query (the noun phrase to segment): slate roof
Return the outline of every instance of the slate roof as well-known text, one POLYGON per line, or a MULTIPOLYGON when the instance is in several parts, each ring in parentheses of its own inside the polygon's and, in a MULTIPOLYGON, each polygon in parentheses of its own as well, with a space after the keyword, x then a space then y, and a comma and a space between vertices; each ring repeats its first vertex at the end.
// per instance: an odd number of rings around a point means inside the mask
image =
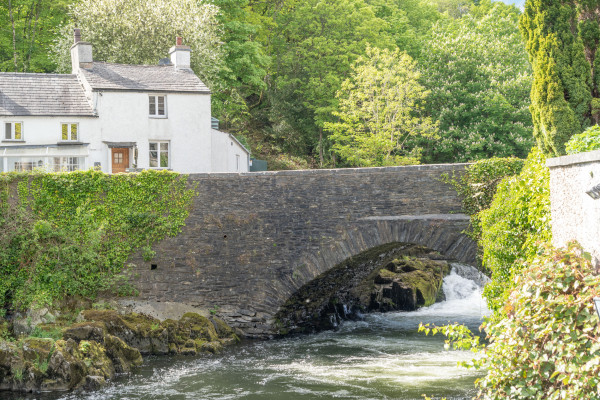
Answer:
POLYGON ((95 116, 90 105, 85 96, 84 91, 76 75, 20 73, 0 73, 0 116, 95 116))
POLYGON ((102 62, 93 62, 90 68, 83 68, 80 70, 86 80, 91 86, 93 90, 114 90, 133 91, 156 92, 173 92, 210 93, 209 89, 202 82, 191 70, 176 69, 171 65, 133 65, 117 64, 102 62))

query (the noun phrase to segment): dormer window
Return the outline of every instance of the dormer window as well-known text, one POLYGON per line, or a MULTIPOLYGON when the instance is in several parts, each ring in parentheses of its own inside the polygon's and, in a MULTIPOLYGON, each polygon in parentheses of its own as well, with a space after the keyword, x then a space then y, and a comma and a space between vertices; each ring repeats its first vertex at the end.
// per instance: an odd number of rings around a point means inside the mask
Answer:
POLYGON ((149 116, 156 118, 166 118, 166 96, 150 95, 149 98, 149 116))
POLYGON ((61 126, 61 140, 64 141, 77 141, 78 139, 78 124, 76 123, 62 123, 61 126))
POLYGON ((20 141, 24 140, 23 137, 23 126, 22 122, 7 122, 9 123, 5 123, 5 135, 4 139, 7 140, 11 140, 20 141))

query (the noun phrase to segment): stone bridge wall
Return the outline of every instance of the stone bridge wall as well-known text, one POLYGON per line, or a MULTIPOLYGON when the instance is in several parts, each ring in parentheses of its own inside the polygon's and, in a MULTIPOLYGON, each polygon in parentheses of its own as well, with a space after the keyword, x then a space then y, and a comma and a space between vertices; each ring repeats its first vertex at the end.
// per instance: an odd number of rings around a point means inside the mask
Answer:
POLYGON ((303 285, 344 260, 372 247, 391 242, 409 242, 424 245, 459 260, 475 264, 476 245, 460 232, 468 225, 468 218, 460 213, 460 202, 452 188, 438 180, 441 174, 463 171, 464 165, 428 165, 384 168, 293 171, 234 174, 200 174, 190 176, 190 181, 198 183, 198 195, 195 199, 192 211, 180 235, 163 241, 154 248, 157 254, 152 262, 145 262, 138 256, 131 260, 135 267, 135 282, 144 300, 180 302, 208 309, 218 308, 219 315, 251 336, 264 337, 270 332, 274 316, 282 304, 303 285))

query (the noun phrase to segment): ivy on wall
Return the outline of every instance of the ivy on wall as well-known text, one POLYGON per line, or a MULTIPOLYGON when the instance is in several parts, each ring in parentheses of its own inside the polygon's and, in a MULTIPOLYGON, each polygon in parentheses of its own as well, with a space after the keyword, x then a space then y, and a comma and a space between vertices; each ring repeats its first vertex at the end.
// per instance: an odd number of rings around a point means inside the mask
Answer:
POLYGON ((153 257, 152 244, 179 233, 187 218, 195 190, 188 186, 186 176, 166 171, 146 171, 136 174, 107 175, 101 172, 91 170, 69 173, 0 173, 0 307, 5 310, 54 305, 60 300, 70 296, 94 297, 102 291, 124 292, 132 290, 124 273, 128 257, 139 248, 147 261, 153 257))

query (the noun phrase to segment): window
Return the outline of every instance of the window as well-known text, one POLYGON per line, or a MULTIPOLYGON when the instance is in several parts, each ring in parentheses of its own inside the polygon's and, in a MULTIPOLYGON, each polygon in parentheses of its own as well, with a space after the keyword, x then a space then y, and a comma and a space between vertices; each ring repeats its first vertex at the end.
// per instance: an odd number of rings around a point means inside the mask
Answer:
POLYGON ((149 142, 149 167, 154 168, 169 168, 170 165, 169 160, 169 142, 149 142))
POLYGON ((62 123, 61 126, 61 140, 64 141, 77 141, 78 139, 78 124, 76 123, 62 123))
POLYGON ((166 96, 149 95, 149 115, 153 117, 162 118, 166 118, 166 96))
MULTIPOLYGON (((7 157, 8 165, 7 171, 32 171, 36 169, 41 169, 54 172, 69 172, 79 170, 83 168, 85 162, 83 157, 58 156, 50 157, 39 156, 37 157, 7 157)), ((0 158, 0 164, 2 161, 0 158)), ((0 170, 2 170, 1 165, 0 170)))
POLYGON ((50 159, 51 163, 49 166, 49 170, 57 172, 70 172, 80 170, 83 166, 83 159, 79 157, 54 157, 50 159))
POLYGON ((21 122, 8 122, 10 123, 5 123, 5 140, 23 140, 23 127, 21 122))

